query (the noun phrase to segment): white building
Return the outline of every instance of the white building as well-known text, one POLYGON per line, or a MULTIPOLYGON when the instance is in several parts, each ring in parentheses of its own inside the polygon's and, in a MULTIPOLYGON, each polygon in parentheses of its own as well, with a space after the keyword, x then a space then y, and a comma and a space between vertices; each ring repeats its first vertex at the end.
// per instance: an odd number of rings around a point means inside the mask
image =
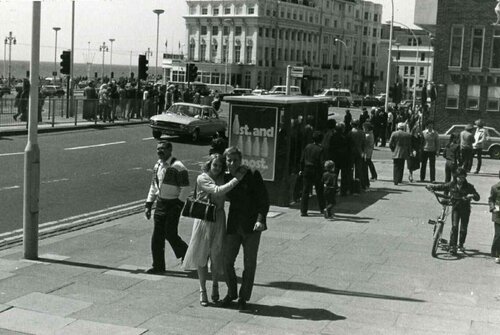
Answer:
MULTIPOLYGON (((304 66, 304 78, 295 80, 292 84, 301 86, 303 93, 310 94, 323 87, 332 87, 340 82, 343 87, 350 88, 356 92, 364 88, 363 82, 376 79, 378 47, 381 34, 381 24, 382 6, 368 1, 348 0, 186 0, 189 10, 185 17, 187 32, 187 56, 184 62, 196 62, 199 70, 199 80, 223 91, 226 82, 233 86, 252 88, 259 87, 267 89, 274 85, 284 84, 287 65, 304 66)), ((181 66, 172 66, 169 79, 179 81, 183 78, 185 63, 181 66)))

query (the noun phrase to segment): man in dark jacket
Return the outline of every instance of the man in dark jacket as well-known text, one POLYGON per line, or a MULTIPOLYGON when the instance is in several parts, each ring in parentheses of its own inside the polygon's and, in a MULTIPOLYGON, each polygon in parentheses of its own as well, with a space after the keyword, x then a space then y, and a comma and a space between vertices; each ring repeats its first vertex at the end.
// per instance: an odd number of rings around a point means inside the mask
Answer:
MULTIPOLYGON (((492 214, 492 220, 494 224, 494 236, 492 245, 491 250, 491 256, 495 258, 495 262, 500 265, 500 213, 499 209, 500 201, 500 181, 491 187, 490 194, 488 201, 489 205, 489 209, 492 214)), ((500 170, 499 172, 499 179, 500 177, 500 170)))
POLYGON ((456 175, 456 179, 448 183, 437 185, 429 185, 425 188, 435 191, 444 191, 449 193, 452 206, 452 226, 450 236, 450 253, 454 256, 457 252, 457 243, 459 224, 460 224, 459 248, 463 253, 471 210, 470 203, 472 199, 475 201, 479 201, 480 197, 472 184, 468 183, 465 169, 461 167, 457 169, 456 175))
MULTIPOLYGON (((270 205, 267 191, 259 171, 249 169, 239 184, 227 194, 230 204, 227 222, 227 233, 224 242, 224 267, 228 292, 225 298, 221 301, 221 305, 225 307, 238 298, 238 305, 241 310, 246 309, 246 302, 250 299, 254 282, 261 232, 266 229, 266 218, 270 205), (237 278, 234 265, 241 246, 243 246, 243 256, 244 268, 242 276, 242 283, 238 294, 237 287, 237 278)), ((242 164, 242 153, 237 147, 230 147, 224 152, 229 172, 227 179, 231 178, 242 164)))
POLYGON ((314 131, 312 136, 313 142, 306 146, 303 151, 300 164, 301 168, 300 174, 303 176, 303 185, 301 201, 301 216, 307 216, 309 195, 312 190, 312 186, 314 185, 317 195, 320 212, 323 213, 325 206, 325 202, 323 196, 323 184, 322 180, 323 168, 323 161, 324 155, 323 148, 320 144, 323 138, 322 132, 314 131))

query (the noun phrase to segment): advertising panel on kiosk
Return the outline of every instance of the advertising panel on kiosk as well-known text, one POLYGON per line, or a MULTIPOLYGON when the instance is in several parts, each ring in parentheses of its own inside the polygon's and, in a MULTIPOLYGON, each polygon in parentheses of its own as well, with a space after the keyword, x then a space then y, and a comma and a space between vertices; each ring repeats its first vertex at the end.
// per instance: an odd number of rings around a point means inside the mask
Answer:
POLYGON ((255 169, 259 170, 264 180, 269 181, 274 181, 275 175, 275 165, 278 122, 278 108, 271 106, 255 106, 232 104, 230 109, 229 118, 229 145, 238 147, 241 151, 243 155, 243 164, 255 169))

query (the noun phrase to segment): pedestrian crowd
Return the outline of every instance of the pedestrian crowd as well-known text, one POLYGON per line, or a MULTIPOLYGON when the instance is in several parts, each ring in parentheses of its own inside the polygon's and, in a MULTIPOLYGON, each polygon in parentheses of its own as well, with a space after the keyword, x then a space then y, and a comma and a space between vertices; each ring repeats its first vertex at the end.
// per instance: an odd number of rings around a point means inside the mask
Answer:
POLYGON ((260 172, 242 165, 242 153, 237 147, 227 148, 222 155, 218 153, 212 154, 202 169, 202 173, 197 177, 193 192, 197 200, 208 201, 216 207, 215 221, 195 219, 189 244, 185 243, 178 233, 179 218, 185 202, 191 190, 189 183, 187 170, 180 160, 176 159, 172 154, 173 149, 172 142, 160 141, 157 146, 158 160, 154 167, 152 179, 145 206, 145 217, 150 220, 154 201, 156 205, 154 213, 154 226, 151 242, 151 247, 153 262, 152 267, 146 272, 152 274, 161 274, 166 271, 165 258, 165 239, 169 242, 177 258, 182 261, 183 268, 187 271, 197 270, 199 281, 200 305, 209 306, 207 288, 208 268, 209 264, 212 278, 211 300, 222 307, 229 307, 236 299, 240 310, 244 310, 251 296, 254 282, 261 232, 267 229, 266 218, 269 208, 269 197, 260 172), (243 248, 243 258, 244 268, 239 291, 235 268, 235 264, 240 248, 243 248), (222 278, 226 282, 227 294, 220 300, 219 289, 219 282, 222 278), (226 216, 224 202, 229 200, 230 206, 226 216))

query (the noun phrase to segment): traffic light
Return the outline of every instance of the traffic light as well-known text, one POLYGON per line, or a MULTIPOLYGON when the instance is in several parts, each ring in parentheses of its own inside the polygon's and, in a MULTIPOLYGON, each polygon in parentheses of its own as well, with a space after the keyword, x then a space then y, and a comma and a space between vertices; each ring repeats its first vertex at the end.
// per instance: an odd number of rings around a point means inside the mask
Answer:
POLYGON ((142 80, 146 80, 148 76, 147 72, 148 70, 148 60, 147 60, 145 55, 139 55, 138 64, 138 79, 142 80))
POLYGON ((189 63, 187 67, 186 75, 187 79, 188 82, 192 82, 196 80, 198 76, 198 69, 195 63, 189 63))
POLYGON ((63 74, 70 74, 70 66, 71 52, 69 51, 63 51, 63 52, 60 56, 61 60, 60 65, 61 66, 60 71, 63 74))

